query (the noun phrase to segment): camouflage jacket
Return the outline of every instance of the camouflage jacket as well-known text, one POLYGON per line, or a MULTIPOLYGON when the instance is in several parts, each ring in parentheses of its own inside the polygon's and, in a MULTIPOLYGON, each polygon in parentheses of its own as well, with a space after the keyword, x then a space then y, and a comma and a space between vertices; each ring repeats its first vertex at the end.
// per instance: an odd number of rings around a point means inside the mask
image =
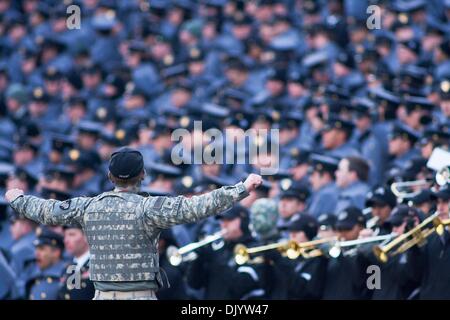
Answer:
POLYGON ((159 264, 157 250, 159 235, 162 229, 178 224, 193 222, 229 209, 234 203, 249 195, 243 183, 239 183, 234 186, 226 186, 203 195, 187 198, 182 196, 174 197, 144 197, 132 192, 106 192, 92 198, 81 197, 63 201, 41 199, 33 196, 20 196, 11 203, 12 208, 22 215, 39 223, 54 225, 80 224, 87 235, 91 253, 90 270, 90 278, 94 281, 148 281, 159 280, 159 264))

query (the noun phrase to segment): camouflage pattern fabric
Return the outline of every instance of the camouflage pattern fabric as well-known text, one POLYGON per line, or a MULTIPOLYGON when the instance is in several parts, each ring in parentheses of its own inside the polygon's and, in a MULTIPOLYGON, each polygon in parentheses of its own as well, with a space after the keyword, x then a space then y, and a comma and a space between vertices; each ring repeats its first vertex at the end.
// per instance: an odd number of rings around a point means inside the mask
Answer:
POLYGON ((270 238, 274 236, 278 233, 277 227, 278 213, 278 207, 276 201, 272 199, 266 198, 261 198, 254 202, 250 209, 250 223, 249 227, 252 232, 258 237, 262 239, 266 239, 270 238))

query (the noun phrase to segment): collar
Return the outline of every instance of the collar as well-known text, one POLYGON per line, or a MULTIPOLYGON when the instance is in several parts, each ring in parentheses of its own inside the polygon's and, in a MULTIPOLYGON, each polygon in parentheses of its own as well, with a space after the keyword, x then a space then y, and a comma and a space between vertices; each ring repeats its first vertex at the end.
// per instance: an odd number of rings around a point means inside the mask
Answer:
POLYGON ((82 255, 78 257, 74 257, 74 263, 78 264, 77 265, 76 268, 79 269, 81 269, 85 263, 89 260, 90 256, 90 254, 89 250, 82 255))
POLYGON ((369 138, 369 137, 371 133, 370 129, 368 129, 365 131, 360 133, 360 137, 359 135, 358 140, 360 142, 362 142, 368 138, 369 138))
POLYGON ((341 192, 352 191, 357 188, 365 186, 363 185, 365 184, 361 181, 358 180, 351 183, 345 187, 341 188, 338 188, 341 192))
POLYGON ((59 261, 54 264, 43 270, 40 270, 40 275, 42 276, 46 276, 59 278, 60 277, 63 270, 65 270, 65 264, 63 261, 59 261))
POLYGON ((15 240, 14 244, 23 243, 27 245, 28 245, 30 241, 34 240, 36 237, 35 232, 32 231, 28 233, 19 238, 20 239, 15 240))
POLYGON ((127 192, 136 193, 140 192, 140 187, 136 186, 130 187, 126 187, 126 188, 115 186, 113 192, 127 192))
POLYGON ((335 183, 336 182, 332 181, 330 182, 329 182, 320 187, 317 191, 321 190, 319 191, 323 190, 336 187, 335 183))

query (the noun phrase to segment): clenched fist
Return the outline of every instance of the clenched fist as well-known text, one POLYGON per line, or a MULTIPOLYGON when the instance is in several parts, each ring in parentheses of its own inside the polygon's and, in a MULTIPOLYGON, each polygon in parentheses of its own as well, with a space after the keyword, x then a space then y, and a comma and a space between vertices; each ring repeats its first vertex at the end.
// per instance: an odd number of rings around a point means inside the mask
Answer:
POLYGON ((244 182, 244 184, 248 192, 250 192, 254 190, 260 185, 261 185, 263 181, 261 176, 256 174, 250 174, 244 182))
POLYGON ((23 190, 19 189, 10 189, 12 190, 8 190, 5 195, 6 200, 11 203, 13 201, 18 197, 23 195, 24 194, 23 190))

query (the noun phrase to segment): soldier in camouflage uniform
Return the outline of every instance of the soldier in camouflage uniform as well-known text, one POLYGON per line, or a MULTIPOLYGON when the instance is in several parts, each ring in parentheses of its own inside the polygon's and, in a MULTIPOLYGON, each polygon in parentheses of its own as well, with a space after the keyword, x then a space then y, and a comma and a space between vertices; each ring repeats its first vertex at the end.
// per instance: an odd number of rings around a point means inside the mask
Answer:
POLYGON ((254 238, 263 242, 274 242, 279 240, 280 235, 279 231, 277 227, 277 223, 279 215, 278 212, 278 206, 276 201, 272 199, 266 198, 261 198, 254 202, 250 209, 250 221, 249 228, 254 238))
POLYGON ((174 197, 145 197, 139 194, 140 183, 145 175, 143 156, 138 150, 123 148, 111 155, 108 176, 115 185, 115 190, 101 194, 95 197, 80 197, 64 201, 46 200, 23 194, 23 190, 15 189, 9 190, 5 197, 19 214, 42 224, 58 225, 80 223, 87 236, 91 252, 90 269, 90 278, 94 283, 96 289, 95 300, 136 299, 156 299, 155 291, 162 286, 157 248, 158 241, 161 230, 177 224, 193 222, 218 213, 229 208, 236 202, 247 196, 249 192, 262 183, 261 176, 251 174, 246 180, 235 185, 223 187, 201 196, 195 196, 189 199, 182 196, 174 197))
MULTIPOLYGON (((250 209, 250 223, 249 227, 253 235, 260 242, 256 245, 263 245, 280 242, 282 236, 277 225, 278 217, 279 219, 278 205, 275 200, 268 198, 261 198, 254 202, 250 209)), ((264 251, 261 262, 254 265, 260 279, 261 285, 265 293, 264 299, 287 299, 287 291, 289 280, 285 275, 285 270, 280 262, 283 258, 277 250, 264 251)))

